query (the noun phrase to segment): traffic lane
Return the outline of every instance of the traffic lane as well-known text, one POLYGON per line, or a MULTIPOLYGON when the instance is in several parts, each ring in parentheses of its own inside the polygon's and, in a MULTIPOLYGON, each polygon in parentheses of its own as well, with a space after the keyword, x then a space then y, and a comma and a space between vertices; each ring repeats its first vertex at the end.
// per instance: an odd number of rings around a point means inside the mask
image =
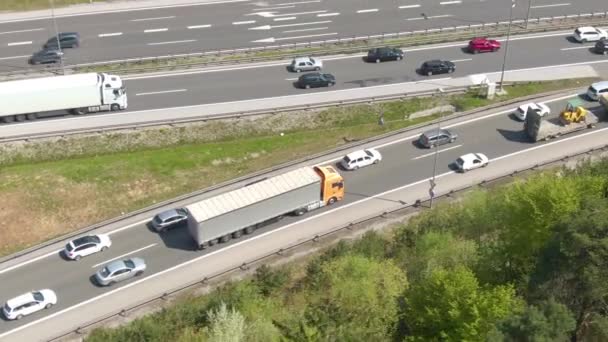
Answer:
MULTIPOLYGON (((335 206, 324 209, 328 210, 367 197, 419 180, 422 175, 427 175, 432 171, 433 158, 413 159, 421 152, 411 144, 412 140, 408 139, 400 143, 380 149, 384 156, 383 162, 375 166, 362 169, 356 172, 342 172, 348 185, 348 195, 346 199, 335 206)), ((145 238, 163 239, 164 245, 158 245, 135 254, 145 258, 151 266, 146 274, 150 274, 210 252, 228 245, 221 245, 203 252, 196 252, 192 249, 193 242, 187 233, 185 227, 160 237, 143 225, 117 233, 113 247, 119 243, 130 246, 127 250, 142 248, 147 242, 143 242, 145 238)), ((529 147, 524 144, 512 144, 504 149, 495 149, 504 143, 503 139, 496 133, 495 126, 520 130, 523 125, 519 122, 515 122, 506 115, 498 115, 487 119, 483 119, 456 129, 461 137, 456 143, 464 146, 461 150, 453 149, 439 154, 436 173, 440 174, 449 171, 449 164, 462 154, 475 151, 485 153, 491 158, 495 156, 514 152, 529 147), (492 153, 483 151, 483 147, 493 145, 492 153), (465 137, 475 137, 470 143, 465 137)), ((47 283, 48 287, 61 289, 58 293, 64 299, 57 309, 70 306, 90 297, 103 292, 81 278, 94 273, 96 269, 89 266, 95 263, 100 263, 116 256, 117 248, 111 248, 108 252, 98 254, 83 259, 77 263, 56 263, 57 260, 49 259, 50 264, 36 263, 31 265, 53 270, 57 283, 47 283), (56 274, 62 274, 58 280, 56 274), (110 255, 110 250, 115 253, 110 255)), ((255 232, 259 234, 296 221, 302 218, 290 218, 255 232)), ((20 274, 40 275, 37 269, 28 270, 25 266, 19 270, 20 274)), ((40 281, 35 276, 31 280, 20 277, 19 288, 25 283, 40 281)), ((550 105, 560 109, 565 100, 550 105)))

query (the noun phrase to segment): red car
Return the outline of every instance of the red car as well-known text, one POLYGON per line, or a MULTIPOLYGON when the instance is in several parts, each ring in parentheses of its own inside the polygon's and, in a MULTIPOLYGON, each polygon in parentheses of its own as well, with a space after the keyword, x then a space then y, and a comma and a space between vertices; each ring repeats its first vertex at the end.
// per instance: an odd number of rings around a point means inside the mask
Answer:
POLYGON ((468 48, 471 53, 486 52, 493 52, 497 51, 500 47, 501 43, 496 40, 492 40, 485 38, 473 38, 469 43, 468 48))

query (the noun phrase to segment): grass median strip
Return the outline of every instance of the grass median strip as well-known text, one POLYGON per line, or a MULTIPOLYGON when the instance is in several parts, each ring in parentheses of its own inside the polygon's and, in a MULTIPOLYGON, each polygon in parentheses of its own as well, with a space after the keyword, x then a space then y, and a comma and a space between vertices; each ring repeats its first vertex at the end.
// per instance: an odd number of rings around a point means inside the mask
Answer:
MULTIPOLYGON (((50 4, 49 0, 2 0, 0 3, 0 11, 22 11, 33 10, 48 9, 50 8, 50 4)), ((54 4, 55 8, 59 7, 63 7, 71 5, 96 2, 101 2, 103 1, 79 0, 54 0, 54 4)))
MULTIPOLYGON (((322 110, 293 113, 281 113, 257 118, 215 121, 169 127, 52 139, 15 144, 0 145, 0 216, 0 255, 5 255, 46 240, 112 217, 268 167, 333 148, 354 140, 362 139, 434 119, 440 114, 410 119, 412 113, 450 104, 460 111, 489 104, 493 101, 479 99, 476 91, 464 95, 413 99, 376 104, 339 107, 322 110), (385 124, 381 127, 378 122, 380 112, 384 113, 385 124)), ((503 99, 577 86, 572 80, 514 85, 503 99)), ((580 85, 587 84, 589 80, 579 80, 580 85)))

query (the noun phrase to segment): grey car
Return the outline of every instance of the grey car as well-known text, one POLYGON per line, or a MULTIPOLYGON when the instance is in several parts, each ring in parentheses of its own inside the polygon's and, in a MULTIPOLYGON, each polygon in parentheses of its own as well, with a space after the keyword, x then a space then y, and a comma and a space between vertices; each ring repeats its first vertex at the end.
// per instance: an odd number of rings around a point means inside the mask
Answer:
POLYGON ((140 276, 145 271, 146 267, 144 259, 136 257, 132 258, 112 261, 99 270, 95 275, 95 279, 98 284, 102 286, 110 286, 116 283, 133 277, 140 276))
POLYGON ((64 52, 54 49, 46 49, 35 53, 29 58, 29 63, 35 65, 35 64, 56 63, 60 62, 64 52))
POLYGON ((294 72, 311 71, 319 71, 322 69, 323 65, 322 61, 318 58, 306 57, 295 57, 289 66, 289 69, 294 72))
POLYGON ((429 148, 446 144, 454 142, 458 137, 456 133, 450 130, 446 129, 434 129, 423 133, 418 139, 418 143, 423 147, 429 148))
POLYGON ((72 48, 79 47, 81 43, 80 35, 76 32, 60 32, 57 36, 49 38, 45 44, 43 48, 57 48, 60 44, 62 49, 65 48, 72 48))
POLYGON ((179 225, 187 220, 187 210, 180 208, 168 210, 155 215, 152 221, 152 225, 156 231, 160 232, 164 232, 179 225))

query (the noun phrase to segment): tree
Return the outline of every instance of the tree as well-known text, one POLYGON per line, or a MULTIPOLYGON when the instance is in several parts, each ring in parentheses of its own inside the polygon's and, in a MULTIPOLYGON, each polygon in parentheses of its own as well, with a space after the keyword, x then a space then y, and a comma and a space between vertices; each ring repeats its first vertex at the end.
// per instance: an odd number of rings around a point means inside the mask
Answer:
POLYGON ((209 340, 216 342, 240 342, 245 340, 245 331, 246 327, 245 318, 237 311, 233 309, 228 310, 226 304, 222 302, 218 308, 209 310, 208 315, 209 324, 208 331, 209 340))
POLYGON ((570 335, 577 325, 573 315, 566 306, 551 299, 543 302, 538 306, 528 306, 524 312, 509 317, 500 324, 499 329, 503 335, 502 341, 525 342, 566 342, 570 340, 570 335))
POLYGON ((322 267, 318 282, 313 284, 309 291, 311 304, 307 313, 307 319, 311 325, 321 330, 329 339, 344 340, 383 340, 391 334, 398 321, 398 299, 407 287, 406 275, 390 261, 383 261, 373 260, 357 255, 345 255, 325 263, 322 267))
POLYGON ((462 266, 457 266, 453 270, 435 269, 426 277, 415 285, 406 293, 405 323, 409 329, 407 340, 416 341, 441 340, 448 341, 478 341, 485 340, 487 334, 494 326, 499 321, 519 310, 522 303, 516 298, 514 289, 509 286, 501 286, 485 289, 481 288, 475 276, 471 270, 462 266))

